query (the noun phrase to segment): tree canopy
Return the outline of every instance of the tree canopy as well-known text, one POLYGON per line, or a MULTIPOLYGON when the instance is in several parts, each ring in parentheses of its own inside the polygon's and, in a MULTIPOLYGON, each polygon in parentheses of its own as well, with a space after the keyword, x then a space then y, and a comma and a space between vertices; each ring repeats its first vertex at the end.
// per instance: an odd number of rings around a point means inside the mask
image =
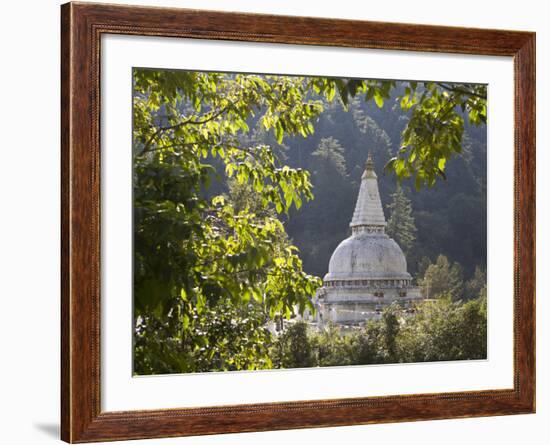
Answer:
POLYGON ((486 299, 482 298, 472 300, 464 304, 453 302, 448 296, 434 301, 427 301, 418 305, 414 316, 403 314, 398 305, 391 305, 385 309, 380 319, 368 321, 363 328, 342 335, 338 326, 330 325, 322 332, 317 332, 303 322, 298 322, 292 325, 274 341, 271 354, 277 367, 288 368, 319 366, 337 366, 460 360, 485 359, 487 355, 487 312, 486 299))
POLYGON ((283 226, 276 215, 313 197, 308 172, 283 165, 267 145, 248 146, 240 143, 239 132, 248 133, 248 119, 258 113, 264 128, 273 130, 279 140, 283 133, 307 135, 313 131, 311 120, 323 110, 319 102, 307 99, 304 80, 289 78, 146 70, 134 70, 134 195, 135 251, 134 288, 139 372, 157 372, 159 368, 155 363, 160 355, 166 363, 173 362, 164 372, 202 369, 200 361, 210 368, 214 361, 223 362, 227 369, 267 367, 269 360, 262 348, 265 321, 278 316, 291 317, 296 306, 301 313, 308 307, 313 310, 311 299, 320 283, 319 279, 303 272, 296 248, 285 240, 283 226), (260 211, 252 212, 248 204, 237 206, 235 200, 223 194, 209 197, 206 192, 216 173, 212 163, 217 159, 223 163, 227 177, 235 180, 238 185, 252 189, 260 203, 260 211), (261 212, 271 207, 275 212, 261 212), (235 356, 245 356, 237 362, 235 356))

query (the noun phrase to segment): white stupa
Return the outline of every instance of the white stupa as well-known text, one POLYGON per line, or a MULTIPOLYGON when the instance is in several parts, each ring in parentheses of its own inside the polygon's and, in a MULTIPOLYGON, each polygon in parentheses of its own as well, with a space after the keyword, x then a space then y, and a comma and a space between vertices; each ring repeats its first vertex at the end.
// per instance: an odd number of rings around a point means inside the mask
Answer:
POLYGON ((377 179, 372 158, 369 154, 361 181, 359 193, 354 213, 350 224, 351 236, 341 242, 331 256, 327 273, 324 278, 324 283, 316 295, 317 321, 323 323, 329 321, 345 324, 358 324, 368 319, 378 317, 384 307, 397 300, 405 307, 410 307, 413 301, 422 299, 420 289, 412 284, 412 277, 407 271, 406 258, 398 244, 385 233, 386 222, 379 193, 377 179))

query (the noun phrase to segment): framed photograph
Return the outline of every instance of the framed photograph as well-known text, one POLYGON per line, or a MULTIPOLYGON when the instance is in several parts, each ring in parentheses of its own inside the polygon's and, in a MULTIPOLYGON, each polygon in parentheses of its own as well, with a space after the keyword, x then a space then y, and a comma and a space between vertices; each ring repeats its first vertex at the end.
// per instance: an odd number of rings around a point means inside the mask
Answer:
POLYGON ((534 413, 535 407, 535 33, 525 32, 67 2, 61 9, 62 23, 62 308, 61 439, 71 443, 467 417, 534 413))

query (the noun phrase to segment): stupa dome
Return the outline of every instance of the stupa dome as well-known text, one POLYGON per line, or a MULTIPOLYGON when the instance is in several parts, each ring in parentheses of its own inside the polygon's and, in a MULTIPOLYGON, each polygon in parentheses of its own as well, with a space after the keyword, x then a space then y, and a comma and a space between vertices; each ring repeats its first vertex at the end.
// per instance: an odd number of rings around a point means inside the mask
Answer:
POLYGON ((351 236, 340 243, 333 253, 329 262, 328 273, 324 276, 324 281, 340 280, 345 281, 349 280, 388 279, 403 279, 410 280, 411 276, 407 271, 407 265, 405 257, 401 249, 396 242, 385 234, 371 234, 363 232, 351 236))

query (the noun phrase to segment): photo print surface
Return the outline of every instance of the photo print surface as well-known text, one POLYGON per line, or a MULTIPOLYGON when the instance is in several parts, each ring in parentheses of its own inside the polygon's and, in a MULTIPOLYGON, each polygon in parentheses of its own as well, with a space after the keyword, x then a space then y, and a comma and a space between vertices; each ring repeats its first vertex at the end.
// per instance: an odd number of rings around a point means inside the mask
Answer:
POLYGON ((173 374, 216 371, 258 370, 487 359, 487 85, 438 81, 340 78, 133 68, 133 321, 133 375, 173 374))

